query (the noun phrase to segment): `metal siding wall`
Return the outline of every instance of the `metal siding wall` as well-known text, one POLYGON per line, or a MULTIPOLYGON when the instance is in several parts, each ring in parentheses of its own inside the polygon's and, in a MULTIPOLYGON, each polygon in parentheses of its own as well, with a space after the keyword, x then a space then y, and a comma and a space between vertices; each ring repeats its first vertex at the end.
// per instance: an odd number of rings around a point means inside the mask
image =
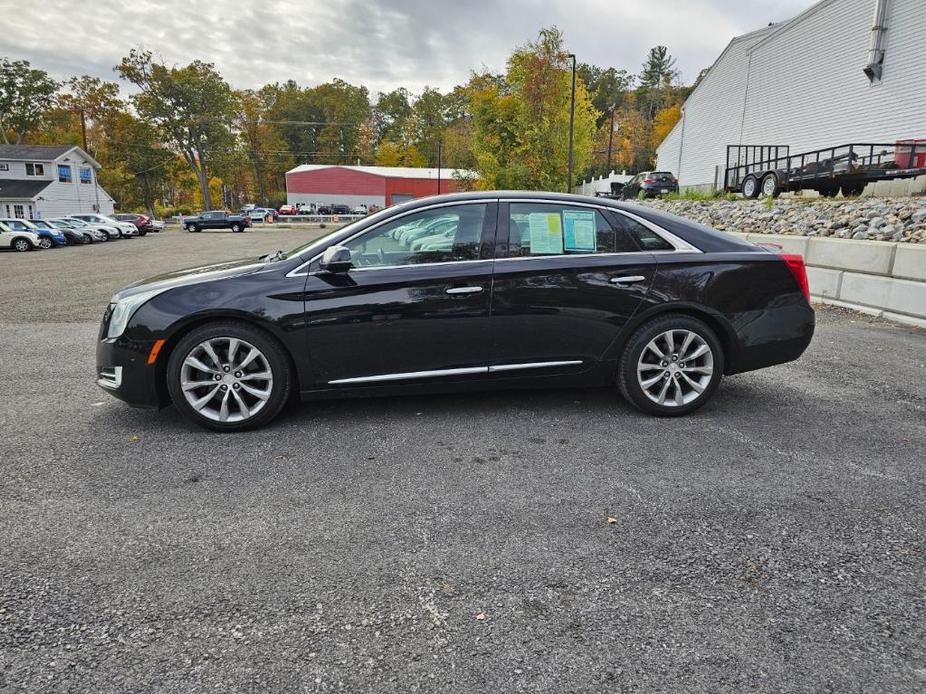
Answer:
POLYGON ((682 152, 680 167, 678 155, 667 163, 667 169, 675 171, 682 187, 711 185, 714 181, 716 165, 725 166, 727 144, 739 144, 742 123, 748 68, 747 49, 765 36, 765 32, 737 38, 733 41, 696 90, 686 102, 684 108, 685 116, 684 133, 679 130, 682 152))
POLYGON ((326 169, 286 174, 287 193, 346 195, 361 196, 385 196, 386 179, 380 176, 336 167, 326 169))
POLYGON ((853 142, 892 142, 897 139, 926 136, 926 2, 922 0, 891 0, 887 21, 884 69, 882 83, 872 85, 861 70, 866 65, 875 5, 874 0, 837 0, 826 5, 753 50, 743 142, 790 144, 792 153, 853 142))

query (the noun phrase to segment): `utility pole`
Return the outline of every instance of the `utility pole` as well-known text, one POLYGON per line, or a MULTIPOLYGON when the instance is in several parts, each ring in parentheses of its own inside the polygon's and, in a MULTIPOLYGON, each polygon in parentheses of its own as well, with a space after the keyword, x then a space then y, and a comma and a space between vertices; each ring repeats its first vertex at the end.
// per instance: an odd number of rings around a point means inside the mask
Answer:
POLYGON ((611 108, 610 122, 609 139, 607 153, 607 174, 610 175, 612 158, 612 148, 614 129, 614 122, 616 105, 611 108))
POLYGON ((437 145, 437 194, 440 195, 441 193, 441 169, 442 143, 439 138, 437 145))
POLYGON ((89 153, 87 145, 86 123, 85 120, 85 112, 82 107, 79 112, 80 116, 81 127, 83 148, 85 152, 89 153))
POLYGON ((576 55, 571 53, 567 55, 572 61, 572 72, 571 95, 570 108, 569 131, 568 168, 567 193, 571 193, 573 185, 573 164, 574 122, 575 100, 576 74, 576 55))

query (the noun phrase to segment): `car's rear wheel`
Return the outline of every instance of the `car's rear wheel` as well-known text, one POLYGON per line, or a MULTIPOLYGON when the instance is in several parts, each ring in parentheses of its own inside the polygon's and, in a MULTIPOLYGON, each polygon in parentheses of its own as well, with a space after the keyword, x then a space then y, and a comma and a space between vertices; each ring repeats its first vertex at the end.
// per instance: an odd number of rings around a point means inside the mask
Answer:
POLYGON ((15 250, 19 252, 24 252, 32 250, 32 244, 26 239, 22 238, 18 238, 13 241, 12 245, 15 250))
POLYGON ((712 329, 702 321, 689 316, 673 314, 655 319, 641 326, 629 339, 619 363, 618 382, 621 392, 627 400, 643 411, 662 416, 677 416, 689 413, 700 407, 710 398, 722 379, 724 364, 724 356, 721 344, 712 329))
POLYGON ((218 431, 240 431, 263 426, 278 414, 289 398, 292 387, 292 374, 289 360, 277 342, 261 330, 244 323, 228 321, 208 324, 194 330, 181 339, 171 354, 167 370, 168 388, 174 405, 188 418, 200 425, 218 431))

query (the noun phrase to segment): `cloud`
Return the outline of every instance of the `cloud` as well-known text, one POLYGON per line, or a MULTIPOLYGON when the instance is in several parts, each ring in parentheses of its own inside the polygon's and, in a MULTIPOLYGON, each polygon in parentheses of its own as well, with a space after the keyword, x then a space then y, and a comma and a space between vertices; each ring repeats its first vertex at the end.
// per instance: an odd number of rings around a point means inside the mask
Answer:
POLYGON ((61 78, 80 73, 116 80, 112 69, 131 48, 145 47, 169 63, 184 64, 196 59, 212 62, 233 86, 243 88, 292 79, 307 86, 336 78, 367 86, 373 94, 404 86, 417 93, 426 85, 447 89, 466 80, 473 69, 502 70, 513 47, 535 38, 539 28, 555 24, 564 31, 567 44, 580 61, 638 72, 648 49, 655 44, 668 45, 686 82, 692 81, 701 69, 710 65, 732 37, 790 17, 812 4, 811 0, 663 0, 659 2, 602 3, 598 0, 455 0, 324 0, 210 0, 133 0, 129 3, 110 0, 76 3, 71 0, 41 0, 29 4, 16 0, 0 0, 0 11, 6 26, 0 37, 0 56, 27 60, 61 78))

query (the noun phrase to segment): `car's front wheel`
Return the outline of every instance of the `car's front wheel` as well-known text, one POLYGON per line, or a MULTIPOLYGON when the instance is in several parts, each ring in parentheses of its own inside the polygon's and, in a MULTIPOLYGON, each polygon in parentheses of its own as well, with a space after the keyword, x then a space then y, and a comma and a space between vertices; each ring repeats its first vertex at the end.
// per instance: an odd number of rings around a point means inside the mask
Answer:
POLYGON ((202 426, 219 431, 239 431, 259 427, 271 421, 280 411, 290 397, 292 386, 292 372, 289 361, 281 346, 266 333, 245 323, 229 321, 212 323, 198 328, 183 337, 171 353, 167 370, 168 387, 173 403, 187 417, 202 426))
POLYGON ((32 250, 32 245, 27 239, 19 238, 14 240, 12 245, 15 250, 19 252, 24 252, 32 250))
POLYGON ((237 233, 241 231, 242 229, 241 225, 236 223, 231 225, 231 230, 233 233, 237 233))
POLYGON ((43 249, 50 249, 53 245, 52 240, 46 237, 42 237, 39 242, 39 246, 43 249))
POLYGON ((710 398, 722 379, 724 360, 722 347, 714 331, 702 321, 689 316, 673 314, 657 318, 641 326, 629 339, 619 363, 618 382, 621 392, 627 400, 643 411, 662 416, 679 416, 693 411, 700 407, 710 398))

